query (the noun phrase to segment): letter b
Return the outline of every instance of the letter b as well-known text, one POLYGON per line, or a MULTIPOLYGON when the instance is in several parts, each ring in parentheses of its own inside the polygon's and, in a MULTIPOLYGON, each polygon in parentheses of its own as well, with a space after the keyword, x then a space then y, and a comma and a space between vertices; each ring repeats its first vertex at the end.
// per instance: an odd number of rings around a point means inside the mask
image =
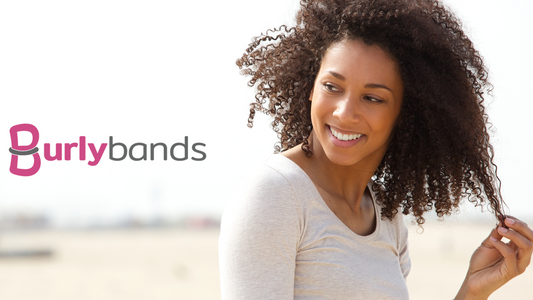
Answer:
POLYGON ((109 138, 109 156, 110 160, 117 161, 119 161, 124 160, 128 153, 127 147, 125 144, 121 143, 113 143, 113 138, 111 135, 109 138), (121 157, 117 158, 116 159, 113 155, 113 150, 115 146, 119 146, 123 148, 123 154, 121 157))
POLYGON ((22 176, 30 176, 36 174, 40 168, 41 164, 40 155, 39 157, 37 144, 39 139, 39 133, 37 129, 34 125, 28 124, 20 124, 13 126, 10 130, 11 142, 12 146, 9 150, 11 154, 10 172, 15 175, 22 176), (34 159, 33 166, 28 169, 20 169, 18 166, 18 156, 22 155, 32 155, 34 159), (32 136, 32 142, 28 145, 19 145, 18 137, 17 132, 25 131, 29 132, 32 136))

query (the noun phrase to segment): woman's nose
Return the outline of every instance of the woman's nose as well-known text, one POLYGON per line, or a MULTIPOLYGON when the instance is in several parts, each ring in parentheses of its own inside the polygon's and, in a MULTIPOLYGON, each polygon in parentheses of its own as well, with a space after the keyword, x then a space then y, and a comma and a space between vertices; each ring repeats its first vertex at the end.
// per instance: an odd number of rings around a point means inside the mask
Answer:
POLYGON ((333 114, 334 117, 338 118, 341 122, 346 123, 358 123, 361 119, 361 109, 357 100, 352 98, 345 98, 347 99, 340 100, 337 104, 337 106, 333 114))

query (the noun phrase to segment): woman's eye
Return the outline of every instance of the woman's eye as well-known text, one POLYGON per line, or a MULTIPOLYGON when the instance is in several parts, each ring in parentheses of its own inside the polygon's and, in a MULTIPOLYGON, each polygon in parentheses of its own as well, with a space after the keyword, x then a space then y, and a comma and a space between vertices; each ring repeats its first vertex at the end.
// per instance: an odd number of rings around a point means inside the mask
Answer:
POLYGON ((340 90, 339 89, 333 85, 328 83, 325 83, 324 85, 327 90, 332 92, 336 92, 340 90))
POLYGON ((381 99, 370 96, 364 96, 364 100, 365 99, 371 102, 380 103, 384 101, 382 100, 381 99))

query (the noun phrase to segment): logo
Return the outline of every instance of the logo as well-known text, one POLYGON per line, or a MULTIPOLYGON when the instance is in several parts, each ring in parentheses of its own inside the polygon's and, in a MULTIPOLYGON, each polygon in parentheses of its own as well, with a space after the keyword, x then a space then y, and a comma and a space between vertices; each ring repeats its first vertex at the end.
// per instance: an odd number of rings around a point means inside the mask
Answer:
MULTIPOLYGON (((164 143, 151 143, 150 145, 143 143, 135 143, 130 147, 123 143, 118 142, 114 142, 113 136, 109 136, 109 143, 103 143, 97 148, 94 143, 87 143, 85 136, 80 136, 78 142, 70 143, 56 143, 54 156, 51 153, 51 147, 50 143, 44 143, 44 159, 47 161, 70 161, 72 156, 73 149, 77 148, 79 161, 85 161, 89 151, 93 158, 88 163, 89 166, 96 166, 101 160, 106 149, 109 149, 109 159, 112 161, 121 161, 128 157, 133 161, 139 161, 154 160, 157 152, 166 161, 169 155, 175 161, 183 161, 189 159, 189 139, 186 135, 183 142, 178 142, 173 144, 169 147, 164 143)), ((10 128, 11 144, 9 151, 11 155, 10 172, 15 175, 22 176, 31 176, 37 173, 41 166, 41 158, 38 152, 39 132, 35 126, 31 124, 19 124, 10 128), (29 156, 30 154, 33 158, 33 165, 27 169, 23 169, 19 167, 19 156, 29 156), (32 136, 30 145, 19 145, 18 133, 24 131, 29 132, 32 136)), ((194 143, 191 148, 194 153, 201 156, 192 156, 191 159, 195 161, 203 161, 207 157, 206 153, 198 148, 207 146, 203 143, 194 143)))
POLYGON ((21 124, 13 126, 10 130, 11 142, 12 147, 8 148, 11 154, 10 173, 21 176, 30 176, 36 174, 40 168, 41 164, 41 160, 39 154, 37 153, 39 150, 37 146, 39 138, 39 133, 36 127, 30 124, 21 124), (28 169, 20 169, 18 166, 18 160, 19 156, 26 156, 31 154, 33 157, 33 165, 28 169), (18 132, 22 131, 26 131, 30 133, 32 137, 32 142, 28 145, 19 145, 18 136, 18 132))

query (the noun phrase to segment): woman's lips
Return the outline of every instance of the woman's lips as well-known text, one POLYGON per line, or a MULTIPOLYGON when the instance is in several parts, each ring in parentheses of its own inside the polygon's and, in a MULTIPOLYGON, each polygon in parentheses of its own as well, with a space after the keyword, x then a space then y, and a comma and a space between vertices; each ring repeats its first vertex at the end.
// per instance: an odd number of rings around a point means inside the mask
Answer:
POLYGON ((331 131, 332 134, 338 139, 342 141, 347 141, 357 139, 363 136, 363 134, 343 134, 328 126, 331 131))
POLYGON ((359 142, 365 135, 363 134, 343 134, 339 132, 327 125, 327 131, 330 138, 333 144, 338 147, 343 148, 348 148, 353 146, 359 142))

